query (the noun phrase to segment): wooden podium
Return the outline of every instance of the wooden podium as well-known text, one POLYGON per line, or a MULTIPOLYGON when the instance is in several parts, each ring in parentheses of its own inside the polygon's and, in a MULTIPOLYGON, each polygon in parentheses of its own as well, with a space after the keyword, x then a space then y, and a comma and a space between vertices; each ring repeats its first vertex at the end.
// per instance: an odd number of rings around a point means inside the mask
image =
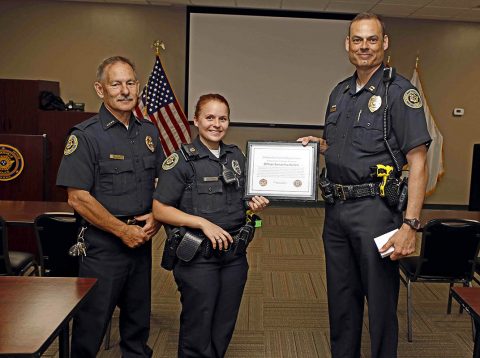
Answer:
MULTIPOLYGON (((69 129, 86 119, 92 117, 95 113, 68 111, 44 111, 39 109, 39 96, 42 91, 49 91, 59 96, 59 82, 32 80, 0 79, 0 131, 2 135, 0 143, 15 147, 20 146, 19 150, 25 154, 25 171, 16 178, 9 181, 0 181, 0 200, 55 201, 66 201, 66 191, 56 187, 55 182, 58 169, 63 153, 66 137, 69 129)), ((5 153, 5 161, 9 160, 9 153, 5 153)), ((0 162, 0 179, 2 167, 6 171, 0 162)))
POLYGON ((0 198, 3 200, 30 200, 41 201, 46 199, 46 171, 47 167, 46 154, 46 148, 47 144, 46 135, 0 134, 0 198))

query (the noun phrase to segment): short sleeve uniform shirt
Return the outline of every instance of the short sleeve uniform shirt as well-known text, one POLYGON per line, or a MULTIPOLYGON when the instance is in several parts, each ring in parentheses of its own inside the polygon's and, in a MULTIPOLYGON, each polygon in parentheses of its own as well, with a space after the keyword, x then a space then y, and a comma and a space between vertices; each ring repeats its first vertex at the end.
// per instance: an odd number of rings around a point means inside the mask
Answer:
POLYGON ((164 157, 156 129, 152 123, 146 120, 138 120, 132 114, 128 128, 119 121, 102 105, 98 114, 74 127, 68 139, 58 173, 56 185, 85 190, 93 196, 113 215, 138 215, 151 211, 152 195, 154 191, 155 180, 164 157))

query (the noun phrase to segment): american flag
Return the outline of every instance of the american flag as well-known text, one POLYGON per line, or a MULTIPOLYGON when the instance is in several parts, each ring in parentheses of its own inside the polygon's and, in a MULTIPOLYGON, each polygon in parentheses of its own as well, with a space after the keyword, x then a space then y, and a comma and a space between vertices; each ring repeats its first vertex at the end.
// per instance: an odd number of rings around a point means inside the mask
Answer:
POLYGON ((133 112, 137 118, 144 118, 151 121, 157 127, 164 152, 168 156, 172 153, 180 148, 180 144, 187 143, 191 141, 190 127, 183 111, 179 104, 171 87, 166 74, 159 57, 157 55, 155 64, 147 84, 144 88, 137 104, 133 112))

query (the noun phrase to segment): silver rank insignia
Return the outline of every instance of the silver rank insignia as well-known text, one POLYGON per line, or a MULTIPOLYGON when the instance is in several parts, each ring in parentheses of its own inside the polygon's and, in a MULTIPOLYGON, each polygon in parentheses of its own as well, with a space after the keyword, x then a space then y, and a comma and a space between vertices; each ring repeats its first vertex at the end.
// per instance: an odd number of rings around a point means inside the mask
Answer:
POLYGON ((152 138, 153 137, 147 136, 146 135, 145 142, 148 148, 151 152, 154 152, 155 149, 152 138))
POLYGON ((77 148, 78 146, 78 140, 76 136, 74 135, 70 135, 67 141, 64 151, 64 155, 69 155, 73 153, 77 148))
POLYGON ((241 175, 242 172, 238 161, 236 160, 232 160, 231 165, 233 170, 237 175, 241 175))
POLYGON ((373 95, 370 99, 368 103, 368 107, 370 111, 372 113, 379 109, 382 103, 382 98, 379 96, 373 95))
POLYGON ((177 153, 174 153, 165 159, 162 165, 162 169, 165 170, 169 170, 173 168, 178 163, 179 159, 179 157, 177 153))
POLYGON ((404 94, 403 99, 405 104, 410 107, 416 109, 421 108, 422 106, 422 102, 421 98, 419 94, 414 88, 407 90, 404 94))

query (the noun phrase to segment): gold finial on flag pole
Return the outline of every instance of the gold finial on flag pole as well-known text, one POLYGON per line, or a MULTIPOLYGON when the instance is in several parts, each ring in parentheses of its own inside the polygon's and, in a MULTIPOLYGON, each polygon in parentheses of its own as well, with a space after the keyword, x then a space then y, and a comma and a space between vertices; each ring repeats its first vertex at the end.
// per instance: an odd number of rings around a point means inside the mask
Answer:
POLYGON ((388 67, 390 67, 390 61, 391 57, 392 56, 388 55, 386 65, 388 67))
POLYGON ((164 50, 165 50, 165 46, 164 42, 159 40, 155 40, 152 45, 151 48, 154 48, 156 56, 159 56, 160 54, 160 48, 164 50))
POLYGON ((415 69, 418 69, 419 57, 419 56, 417 53, 415 65, 415 69))

